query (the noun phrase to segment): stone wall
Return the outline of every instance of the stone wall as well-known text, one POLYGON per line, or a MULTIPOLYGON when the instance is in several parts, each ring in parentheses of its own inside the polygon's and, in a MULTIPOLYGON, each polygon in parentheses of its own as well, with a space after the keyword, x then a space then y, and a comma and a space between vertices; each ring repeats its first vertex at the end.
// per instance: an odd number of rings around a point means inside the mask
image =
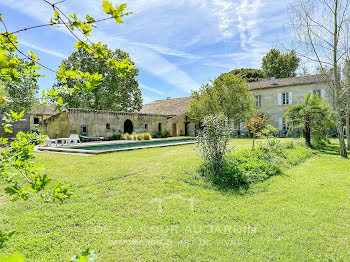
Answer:
MULTIPOLYGON (((295 104, 300 103, 305 101, 305 97, 307 93, 313 90, 320 90, 323 96, 330 105, 333 105, 331 89, 329 87, 325 82, 321 84, 314 84, 294 86, 282 87, 278 87, 256 90, 252 91, 254 97, 260 95, 261 95, 261 106, 257 107, 260 111, 269 116, 268 124, 272 125, 280 130, 283 125, 283 117, 286 112, 288 107, 295 104), (288 105, 279 104, 279 95, 284 93, 288 93, 292 95, 292 102, 288 105)), ((242 123, 241 128, 242 130, 242 123)))
POLYGON ((30 118, 31 120, 31 115, 27 113, 25 113, 21 120, 14 122, 13 124, 13 133, 5 133, 3 128, 2 125, 5 122, 1 119, 3 118, 3 114, 0 114, 0 136, 6 138, 12 138, 16 136, 16 134, 20 132, 20 131, 27 132, 31 130, 31 123, 30 118))
POLYGON ((168 120, 167 129, 170 135, 173 136, 189 136, 194 137, 196 134, 196 126, 195 122, 185 115, 182 115, 168 120))
POLYGON ((60 114, 51 117, 45 120, 42 125, 45 134, 47 134, 50 138, 67 137, 71 134, 81 134, 83 127, 87 128, 87 135, 91 137, 110 137, 113 135, 124 133, 124 121, 129 120, 132 122, 133 132, 139 133, 148 132, 154 137, 159 131, 160 127, 163 133, 167 126, 167 117, 162 115, 153 115, 136 113, 118 112, 97 110, 81 109, 68 109, 68 110, 60 114))

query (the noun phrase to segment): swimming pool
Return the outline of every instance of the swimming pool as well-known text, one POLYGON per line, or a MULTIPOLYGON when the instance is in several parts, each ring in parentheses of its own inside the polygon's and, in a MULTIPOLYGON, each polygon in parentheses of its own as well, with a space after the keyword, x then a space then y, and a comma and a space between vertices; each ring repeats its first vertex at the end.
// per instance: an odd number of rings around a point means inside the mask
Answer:
POLYGON ((66 147, 42 147, 38 149, 41 151, 46 151, 61 152, 72 153, 95 154, 111 153, 114 152, 132 150, 147 148, 172 146, 189 144, 196 143, 196 140, 192 138, 181 138, 177 139, 156 139, 148 141, 122 141, 106 143, 102 142, 101 144, 97 143, 85 145, 83 144, 74 146, 66 147))

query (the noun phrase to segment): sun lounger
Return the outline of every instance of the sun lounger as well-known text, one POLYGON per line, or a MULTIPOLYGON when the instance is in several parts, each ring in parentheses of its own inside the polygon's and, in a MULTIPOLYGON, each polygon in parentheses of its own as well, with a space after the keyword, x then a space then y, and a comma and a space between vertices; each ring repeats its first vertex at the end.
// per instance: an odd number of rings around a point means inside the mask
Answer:
POLYGON ((47 135, 44 141, 44 144, 49 147, 53 146, 52 145, 53 142, 57 147, 57 141, 54 139, 50 139, 47 135))
POLYGON ((73 144, 81 143, 80 138, 78 134, 72 134, 68 137, 73 140, 73 144))
POLYGON ((100 141, 104 140, 104 137, 91 137, 80 135, 81 140, 85 142, 90 141, 100 141))

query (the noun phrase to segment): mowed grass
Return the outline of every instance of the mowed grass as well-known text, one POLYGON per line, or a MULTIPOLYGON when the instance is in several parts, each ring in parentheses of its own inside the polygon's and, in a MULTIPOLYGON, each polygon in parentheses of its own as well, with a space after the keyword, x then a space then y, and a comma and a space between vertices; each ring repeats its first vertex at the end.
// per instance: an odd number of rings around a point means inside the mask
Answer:
MULTIPOLYGON (((201 161, 193 145, 141 150, 94 156, 84 156, 38 153, 38 162, 45 166, 45 172, 54 180, 71 184, 74 195, 64 204, 45 204, 36 196, 27 201, 10 202, 6 196, 0 194, 0 229, 14 229, 18 232, 0 255, 18 252, 22 253, 28 261, 68 261, 75 254, 89 247, 101 253, 99 261, 350 261, 350 161, 328 153, 317 154, 302 164, 264 182, 253 186, 247 191, 221 191, 193 175, 201 161), (159 210, 159 198, 163 201, 159 210)), ((230 142, 238 150, 251 147, 251 140, 241 139, 230 142)))

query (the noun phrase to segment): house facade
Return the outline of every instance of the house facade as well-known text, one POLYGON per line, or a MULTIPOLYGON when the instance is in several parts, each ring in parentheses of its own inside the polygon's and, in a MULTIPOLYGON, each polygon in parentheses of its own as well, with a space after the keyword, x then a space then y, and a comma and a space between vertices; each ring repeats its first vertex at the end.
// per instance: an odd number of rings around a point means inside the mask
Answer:
MULTIPOLYGON (((169 98, 161 100, 157 100, 144 105, 142 109, 138 112, 119 112, 99 110, 83 109, 64 109, 63 113, 48 115, 36 113, 35 118, 41 117, 40 124, 44 131, 50 138, 67 137, 71 134, 82 134, 93 137, 103 137, 107 138, 117 134, 137 132, 138 133, 148 132, 153 136, 196 136, 197 123, 188 116, 187 112, 191 97, 184 97, 180 98, 169 98)), ((308 92, 314 94, 319 93, 322 98, 326 99, 329 104, 333 105, 331 88, 330 90, 326 75, 314 75, 310 76, 277 79, 273 79, 257 82, 249 83, 249 87, 256 102, 255 106, 263 113, 269 116, 268 123, 279 129, 281 135, 286 132, 284 117, 288 107, 292 105, 303 101, 308 92)), ((244 128, 244 123, 236 123, 236 129, 243 133, 248 132, 244 128)))
MULTIPOLYGON (((286 112, 288 107, 295 104, 304 102, 306 95, 310 92, 312 96, 318 93, 320 97, 324 99, 332 106, 333 102, 332 90, 330 89, 327 76, 323 75, 314 75, 309 76, 279 79, 271 79, 269 80, 251 83, 249 86, 253 96, 256 100, 255 106, 264 114, 268 115, 268 124, 269 124, 277 128, 282 133, 287 130, 284 119, 284 115, 286 112)), ((244 131, 243 123, 240 123, 240 130, 244 131)))

